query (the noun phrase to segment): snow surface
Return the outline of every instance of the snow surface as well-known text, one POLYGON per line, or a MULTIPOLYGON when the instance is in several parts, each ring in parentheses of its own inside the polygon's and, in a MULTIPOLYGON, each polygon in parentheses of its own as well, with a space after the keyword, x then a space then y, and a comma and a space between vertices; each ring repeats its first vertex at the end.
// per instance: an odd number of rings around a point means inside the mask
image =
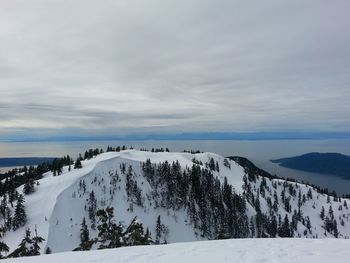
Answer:
POLYGON ((234 240, 208 241, 185 243, 180 243, 156 246, 151 246, 129 247, 82 252, 68 252, 49 255, 4 260, 3 262, 10 263, 77 263, 123 263, 127 262, 138 263, 145 262, 178 263, 194 262, 207 263, 219 262, 260 263, 270 262, 283 263, 320 263, 324 262, 341 263, 348 263, 350 259, 350 251, 349 249, 350 241, 338 239, 238 239, 234 240))

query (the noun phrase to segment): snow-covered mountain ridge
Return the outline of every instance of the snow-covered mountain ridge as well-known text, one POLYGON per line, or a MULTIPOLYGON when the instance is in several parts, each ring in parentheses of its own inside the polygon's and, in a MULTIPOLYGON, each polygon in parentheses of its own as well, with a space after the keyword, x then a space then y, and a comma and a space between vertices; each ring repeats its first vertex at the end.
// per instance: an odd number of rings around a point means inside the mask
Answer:
MULTIPOLYGON (((117 152, 107 152, 82 162, 82 168, 70 170, 64 166, 62 175, 54 176, 52 172, 46 173, 35 188, 35 192, 25 196, 25 207, 28 220, 24 226, 13 231, 6 232, 3 239, 13 252, 23 238, 25 228, 36 229, 45 240, 41 247, 43 252, 49 247, 52 252, 70 251, 78 247, 80 242, 80 231, 82 220, 85 216, 91 237, 97 237, 98 231, 94 225, 98 224, 92 212, 109 206, 114 208, 116 221, 120 221, 127 225, 136 216, 143 225, 150 230, 152 238, 156 238, 156 225, 159 217, 165 229, 159 237, 161 243, 165 242, 169 243, 232 237, 298 237, 321 238, 330 237, 349 238, 350 228, 348 221, 350 213, 345 199, 331 197, 319 193, 310 186, 277 179, 271 179, 246 173, 245 169, 234 161, 213 153, 200 153, 196 154, 186 153, 152 152, 132 150, 117 152), (319 216, 324 207, 323 219, 319 216)), ((21 193, 23 185, 16 190, 21 193)), ((98 249, 96 243, 91 249, 98 249)))

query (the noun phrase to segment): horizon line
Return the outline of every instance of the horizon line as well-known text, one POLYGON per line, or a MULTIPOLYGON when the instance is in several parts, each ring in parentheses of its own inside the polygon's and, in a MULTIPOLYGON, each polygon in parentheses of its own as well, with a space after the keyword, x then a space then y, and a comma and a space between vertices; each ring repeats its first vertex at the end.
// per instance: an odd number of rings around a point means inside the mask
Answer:
POLYGON ((194 132, 192 133, 178 133, 172 134, 168 133, 160 134, 140 134, 118 135, 88 135, 74 136, 70 135, 54 136, 40 136, 36 135, 26 136, 6 136, 2 138, 0 136, 0 142, 6 143, 7 142, 52 142, 75 141, 142 141, 153 140, 157 141, 172 140, 236 140, 240 141, 273 140, 316 140, 339 139, 350 139, 350 132, 194 132))

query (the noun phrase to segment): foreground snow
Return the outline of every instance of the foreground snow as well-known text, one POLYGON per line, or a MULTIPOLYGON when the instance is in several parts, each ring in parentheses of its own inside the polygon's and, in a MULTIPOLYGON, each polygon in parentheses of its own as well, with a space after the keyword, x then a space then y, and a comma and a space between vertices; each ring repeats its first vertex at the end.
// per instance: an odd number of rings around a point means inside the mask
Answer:
POLYGON ((142 262, 182 263, 187 262, 199 262, 203 263, 210 262, 238 262, 242 263, 247 262, 251 263, 274 262, 282 263, 285 262, 311 263, 330 262, 349 262, 350 257, 349 240, 325 239, 320 240, 310 239, 238 239, 234 240, 209 241, 182 243, 158 246, 132 247, 84 252, 68 252, 42 256, 3 260, 3 262, 26 263, 44 263, 48 262, 53 263, 77 263, 75 262, 84 263, 131 262, 135 263, 142 262))

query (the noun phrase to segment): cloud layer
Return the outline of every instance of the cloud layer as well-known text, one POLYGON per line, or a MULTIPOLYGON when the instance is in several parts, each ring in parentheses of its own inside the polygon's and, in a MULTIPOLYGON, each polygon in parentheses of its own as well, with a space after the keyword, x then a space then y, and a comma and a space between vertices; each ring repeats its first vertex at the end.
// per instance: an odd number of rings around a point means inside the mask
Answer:
POLYGON ((88 134, 110 134, 144 132, 240 131, 350 131, 350 123, 350 2, 346 0, 295 1, 259 0, 238 1, 234 0, 180 0, 176 1, 164 0, 139 1, 133 0, 62 0, 58 1, 46 0, 1 0, 0 8, 0 134, 24 131, 44 131, 58 132, 78 131, 88 134))

